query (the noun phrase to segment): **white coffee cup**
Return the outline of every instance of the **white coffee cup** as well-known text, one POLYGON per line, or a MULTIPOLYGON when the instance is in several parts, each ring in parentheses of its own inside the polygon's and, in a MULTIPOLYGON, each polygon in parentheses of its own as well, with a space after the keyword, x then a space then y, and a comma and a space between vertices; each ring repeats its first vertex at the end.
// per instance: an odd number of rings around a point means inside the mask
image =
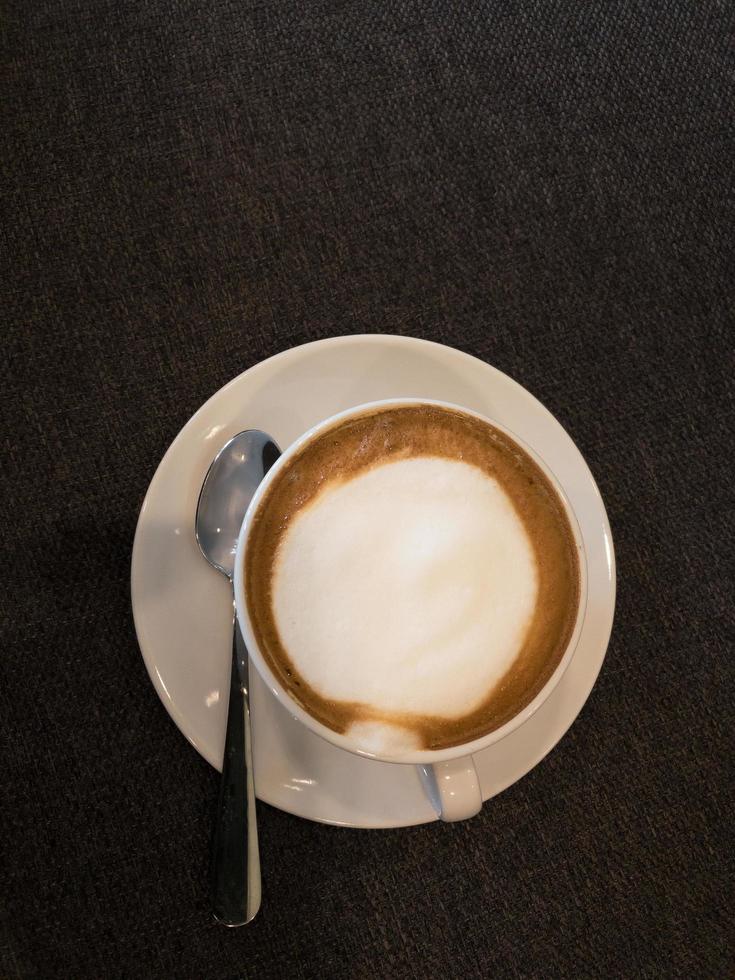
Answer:
POLYGON ((582 537, 576 517, 563 490, 550 468, 539 455, 505 426, 463 407, 431 399, 401 398, 360 405, 329 417, 308 430, 287 449, 272 467, 258 488, 246 513, 238 540, 235 562, 234 588, 237 617, 253 663, 268 687, 290 714, 313 732, 340 748, 360 756, 400 765, 416 765, 424 787, 439 816, 447 822, 473 817, 480 809, 484 801, 472 755, 500 741, 529 719, 551 695, 575 653, 584 618, 587 595, 587 570, 582 537), (502 726, 483 736, 453 747, 435 750, 418 750, 401 756, 400 761, 367 750, 348 734, 336 732, 319 722, 294 700, 273 673, 262 654, 251 623, 246 600, 245 559, 252 520, 273 478, 310 442, 324 430, 338 423, 373 410, 399 407, 406 405, 430 405, 464 413, 478 418, 503 432, 516 443, 533 459, 550 481, 565 509, 578 551, 580 576, 579 602, 575 624, 564 654, 550 678, 533 700, 502 726))

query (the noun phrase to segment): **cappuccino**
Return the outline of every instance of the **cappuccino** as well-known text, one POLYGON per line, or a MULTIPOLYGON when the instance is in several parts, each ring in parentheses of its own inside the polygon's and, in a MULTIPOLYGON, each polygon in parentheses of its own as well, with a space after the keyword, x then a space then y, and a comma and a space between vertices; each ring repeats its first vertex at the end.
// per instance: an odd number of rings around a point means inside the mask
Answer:
POLYGON ((491 424, 457 410, 426 404, 371 409, 320 432, 276 473, 252 520, 245 557, 245 590, 250 620, 262 655, 281 684, 306 711, 327 727, 355 738, 365 750, 385 755, 455 746, 487 734, 511 719, 543 688, 564 654, 577 618, 580 575, 577 548, 563 504, 545 474, 517 443, 491 424))

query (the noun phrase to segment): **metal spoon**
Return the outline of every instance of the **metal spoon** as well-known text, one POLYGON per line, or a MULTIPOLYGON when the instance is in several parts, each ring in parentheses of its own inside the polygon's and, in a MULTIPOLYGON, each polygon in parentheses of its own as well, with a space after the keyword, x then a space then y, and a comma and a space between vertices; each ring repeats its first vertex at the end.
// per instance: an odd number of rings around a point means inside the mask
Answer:
MULTIPOLYGON (((252 760, 249 700, 248 654, 237 623, 233 617, 233 643, 228 715, 220 792, 211 848, 210 866, 213 912, 216 920, 227 926, 239 926, 251 921, 261 905, 261 884, 252 760)), ((195 533, 200 550, 208 562, 232 582, 237 539, 246 510, 261 480, 281 453, 276 443, 261 430, 246 430, 231 438, 216 456, 207 473, 198 500, 195 523, 195 533)))

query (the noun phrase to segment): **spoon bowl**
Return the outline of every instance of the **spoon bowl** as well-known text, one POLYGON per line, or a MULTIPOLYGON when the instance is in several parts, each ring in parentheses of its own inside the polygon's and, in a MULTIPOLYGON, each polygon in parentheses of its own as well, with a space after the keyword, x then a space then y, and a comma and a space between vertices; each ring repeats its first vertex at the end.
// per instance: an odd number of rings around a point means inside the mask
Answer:
POLYGON ((200 550, 210 564, 232 580, 237 539, 246 510, 258 486, 270 467, 281 453, 274 441, 265 433, 259 430, 245 430, 232 437, 219 452, 210 466, 200 491, 195 520, 195 534, 200 550))

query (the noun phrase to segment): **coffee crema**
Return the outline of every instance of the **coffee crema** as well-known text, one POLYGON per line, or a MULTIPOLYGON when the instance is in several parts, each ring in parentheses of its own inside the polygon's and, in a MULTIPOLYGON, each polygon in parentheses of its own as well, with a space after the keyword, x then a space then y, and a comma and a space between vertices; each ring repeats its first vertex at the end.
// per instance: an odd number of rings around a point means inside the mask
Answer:
POLYGON ((575 625, 580 597, 580 567, 576 544, 563 504, 543 471, 515 441, 489 423, 460 411, 424 403, 374 409, 334 424, 314 437, 275 475, 252 519, 245 556, 245 593, 251 624, 263 657, 284 688, 312 717, 336 732, 351 734, 367 750, 392 757, 418 749, 443 749, 471 741, 497 729, 524 708, 547 683, 564 654, 575 625))

